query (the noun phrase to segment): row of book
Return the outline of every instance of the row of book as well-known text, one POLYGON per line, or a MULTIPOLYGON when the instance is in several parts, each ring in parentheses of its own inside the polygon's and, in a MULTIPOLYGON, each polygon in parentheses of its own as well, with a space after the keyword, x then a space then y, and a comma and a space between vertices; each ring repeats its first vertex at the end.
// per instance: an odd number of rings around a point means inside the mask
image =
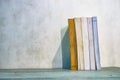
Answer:
POLYGON ((68 19, 69 32, 70 42, 70 58, 71 66, 71 70, 99 70, 101 69, 100 58, 99 46, 98 39, 98 35, 97 22, 97 18, 95 17, 82 17, 80 18, 74 18, 68 19))

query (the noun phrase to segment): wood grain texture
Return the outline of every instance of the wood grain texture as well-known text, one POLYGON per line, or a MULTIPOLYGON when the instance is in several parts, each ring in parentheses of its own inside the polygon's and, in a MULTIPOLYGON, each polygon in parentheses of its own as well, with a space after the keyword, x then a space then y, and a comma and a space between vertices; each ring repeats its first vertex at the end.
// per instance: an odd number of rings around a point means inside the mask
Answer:
POLYGON ((84 58, 85 70, 90 70, 90 63, 89 50, 89 43, 88 34, 88 30, 87 25, 88 27, 87 22, 87 18, 85 17, 83 18, 82 19, 82 31, 83 37, 83 41, 84 49, 83 47, 84 53, 84 58))
POLYGON ((99 70, 101 69, 100 58, 99 45, 98 41, 99 43, 98 39, 99 41, 98 36, 97 22, 97 18, 95 17, 92 18, 93 31, 94 43, 94 47, 95 57, 96 65, 96 69, 99 70))
POLYGON ((95 61, 94 48, 93 39, 93 35, 92 22, 92 18, 90 16, 88 19, 87 17, 88 29, 89 41, 89 45, 90 59, 90 68, 91 70, 95 70, 95 61))
POLYGON ((77 51, 76 38, 76 34, 75 29, 74 20, 72 19, 68 19, 69 32, 70 42, 70 56, 71 66, 71 70, 77 70, 78 69, 77 65, 78 67, 77 60, 77 51))
POLYGON ((78 70, 84 70, 84 58, 83 45, 82 31, 82 24, 81 20, 82 22, 81 18, 74 18, 75 25, 76 35, 77 47, 77 51, 78 65, 78 70))

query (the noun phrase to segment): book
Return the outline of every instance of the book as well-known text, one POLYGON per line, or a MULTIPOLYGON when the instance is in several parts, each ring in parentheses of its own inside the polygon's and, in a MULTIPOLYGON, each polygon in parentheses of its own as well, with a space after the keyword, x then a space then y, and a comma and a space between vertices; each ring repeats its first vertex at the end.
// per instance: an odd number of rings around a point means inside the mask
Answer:
POLYGON ((92 17, 88 17, 87 20, 88 28, 88 32, 89 42, 89 46, 90 60, 90 68, 91 70, 95 70, 95 58, 94 49, 94 45, 93 41, 94 43, 93 39, 93 35, 92 22, 92 17))
POLYGON ((70 45, 70 58, 71 66, 71 70, 77 70, 78 69, 78 65, 77 62, 78 64, 77 59, 77 51, 76 38, 76 34, 74 22, 74 19, 68 19, 68 27, 69 31, 70 45))
POLYGON ((90 61, 89 48, 89 44, 88 33, 88 29, 87 25, 88 27, 87 23, 87 19, 88 18, 84 17, 82 19, 82 30, 83 38, 83 42, 84 48, 83 46, 84 56, 84 62, 85 70, 90 70, 90 61))
POLYGON ((82 31, 82 22, 81 18, 74 18, 75 28, 76 32, 76 36, 77 48, 77 52, 78 66, 78 70, 84 70, 84 58, 83 45, 82 31))
POLYGON ((94 45, 94 49, 95 57, 96 69, 99 70, 101 69, 100 58, 99 48, 99 44, 98 41, 99 43, 98 39, 98 35, 97 22, 97 18, 96 17, 92 17, 92 21, 93 31, 94 45))

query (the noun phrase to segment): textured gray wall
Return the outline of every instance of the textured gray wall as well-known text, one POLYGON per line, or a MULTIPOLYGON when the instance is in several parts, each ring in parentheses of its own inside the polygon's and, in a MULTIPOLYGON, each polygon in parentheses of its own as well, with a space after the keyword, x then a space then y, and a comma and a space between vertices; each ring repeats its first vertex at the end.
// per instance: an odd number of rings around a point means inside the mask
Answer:
POLYGON ((119 12, 120 6, 120 0, 0 0, 0 68, 53 68, 61 68, 65 63, 61 63, 64 56, 63 52, 69 52, 68 47, 67 39, 64 39, 67 34, 66 35, 67 29, 67 19, 71 17, 92 16, 97 16, 98 18, 99 39, 101 56, 101 63, 103 67, 110 66, 119 66, 120 68, 120 63, 119 59, 120 55, 120 36, 119 38, 120 32, 120 10, 119 12), (61 47, 61 42, 66 43, 66 45, 61 47), (68 50, 66 51, 61 51, 63 50, 68 50), (62 37, 64 41, 62 41, 62 37))

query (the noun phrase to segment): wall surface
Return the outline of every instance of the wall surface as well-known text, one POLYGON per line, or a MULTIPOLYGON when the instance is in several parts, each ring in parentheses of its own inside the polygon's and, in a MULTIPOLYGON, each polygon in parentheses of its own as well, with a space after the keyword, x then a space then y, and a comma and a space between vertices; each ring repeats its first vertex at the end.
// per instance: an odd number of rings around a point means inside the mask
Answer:
POLYGON ((63 65, 65 64, 69 66, 69 61, 65 61, 69 59, 69 43, 67 27, 68 26, 67 21, 68 18, 77 17, 97 16, 98 20, 99 41, 100 49, 101 55, 100 53, 102 67, 113 66, 119 66, 120 68, 120 63, 119 59, 120 55, 120 6, 120 0, 0 0, 0 69, 7 68, 56 68, 67 67, 63 65))

